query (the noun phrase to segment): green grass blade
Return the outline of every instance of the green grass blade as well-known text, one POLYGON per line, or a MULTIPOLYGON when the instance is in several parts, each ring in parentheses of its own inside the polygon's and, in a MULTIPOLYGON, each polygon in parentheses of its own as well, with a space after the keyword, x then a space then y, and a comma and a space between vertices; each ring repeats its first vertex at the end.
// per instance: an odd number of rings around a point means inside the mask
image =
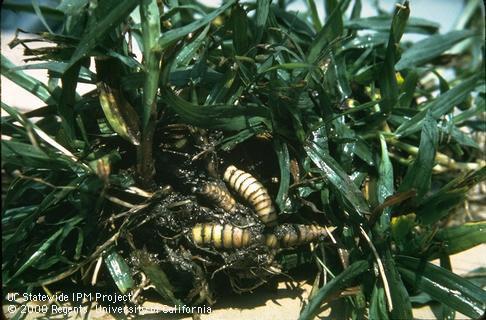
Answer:
POLYGON ((41 22, 44 26, 50 33, 54 33, 50 27, 47 23, 45 19, 41 8, 37 0, 32 0, 32 6, 34 10, 34 11, 41 22))
MULTIPOLYGON (((455 314, 456 314, 455 310, 448 306, 443 304, 441 304, 440 310, 441 318, 443 319, 450 320, 454 320, 455 318, 455 314)), ((441 254, 440 257, 440 266, 448 271, 452 272, 452 268, 451 261, 449 255, 445 254, 441 254)))
POLYGON ((397 49, 401 38, 403 34, 410 14, 409 2, 405 0, 404 4, 399 6, 396 10, 392 20, 388 44, 385 57, 379 79, 379 83, 381 92, 382 100, 380 106, 385 114, 389 114, 396 105, 399 91, 396 76, 395 65, 397 58, 397 49))
POLYGON ((429 111, 423 122, 423 126, 421 134, 419 150, 417 157, 407 171, 402 183, 398 189, 399 192, 403 192, 412 189, 416 189, 417 193, 416 200, 418 202, 423 198, 430 187, 432 173, 432 169, 434 165, 435 154, 438 146, 438 130, 436 121, 429 111))
POLYGON ((368 262, 361 260, 353 263, 340 274, 330 281, 323 287, 318 290, 314 296, 309 302, 300 315, 298 320, 308 320, 313 319, 318 313, 321 306, 324 301, 332 295, 338 293, 344 289, 352 284, 356 279, 359 276, 368 270, 368 262))
POLYGON ((277 70, 297 70, 299 69, 310 70, 318 68, 315 65, 306 63, 294 62, 292 63, 286 63, 275 65, 271 67, 267 68, 262 69, 264 70, 259 70, 260 75, 261 74, 272 71, 277 70))
POLYGON ((283 10, 276 6, 271 6, 270 9, 277 19, 282 19, 282 20, 285 27, 290 28, 294 31, 296 35, 300 35, 310 39, 314 38, 315 33, 311 26, 305 19, 301 19, 297 13, 289 11, 283 10))
POLYGON ((144 64, 145 68, 145 78, 143 90, 143 108, 142 127, 144 132, 149 123, 151 118, 155 121, 156 113, 156 92, 157 94, 161 66, 160 61, 161 56, 159 52, 153 51, 157 44, 157 43, 160 32, 160 11, 156 0, 143 0, 140 5, 140 11, 142 30, 144 64))
POLYGON ((195 56, 197 52, 204 44, 207 40, 207 35, 210 28, 209 24, 195 39, 191 41, 188 45, 184 46, 175 59, 177 67, 186 67, 195 56))
POLYGON ((174 289, 167 276, 165 272, 161 269, 159 265, 154 262, 148 257, 147 258, 147 253, 143 252, 139 253, 140 261, 140 267, 144 273, 154 286, 156 291, 168 302, 174 305, 182 305, 183 303, 174 296, 174 289))
POLYGON ((445 93, 439 96, 424 107, 422 111, 409 120, 400 125, 395 132, 396 135, 400 137, 404 137, 421 130, 423 122, 429 108, 434 119, 438 119, 445 114, 449 112, 458 104, 464 101, 476 87, 481 80, 482 83, 484 77, 484 73, 480 73, 472 76, 466 79, 445 93))
POLYGON ((121 293, 124 294, 129 290, 134 287, 134 281, 131 275, 132 273, 128 265, 122 256, 115 251, 112 251, 104 257, 104 261, 110 274, 121 293))
POLYGON ((255 22, 256 26, 256 35, 254 40, 255 44, 261 43, 260 42, 265 32, 265 28, 267 21, 270 8, 271 0, 259 0, 261 1, 257 1, 256 14, 255 22))
POLYGON ((482 181, 486 181, 486 167, 483 166, 481 169, 461 174, 443 187, 439 191, 424 199, 420 205, 416 210, 417 215, 421 217, 422 224, 432 224, 444 217, 455 207, 461 203, 465 198, 467 191, 475 185, 482 181))
MULTIPOLYGON (((55 61, 48 62, 44 62, 32 64, 28 64, 14 67, 12 71, 22 70, 26 70, 45 69, 59 76, 65 71, 67 66, 67 62, 55 61)), ((81 66, 80 74, 79 75, 78 82, 81 82, 93 84, 96 82, 96 74, 87 68, 83 66, 81 66)))
POLYGON ((417 72, 415 70, 411 70, 407 75, 404 82, 402 86, 401 85, 400 94, 398 100, 398 106, 401 107, 406 108, 410 107, 411 104, 414 98, 415 91, 419 80, 419 76, 417 72))
POLYGON ((313 25, 314 25, 314 29, 318 32, 322 29, 322 25, 320 20, 316 5, 314 0, 307 0, 307 5, 309 10, 313 25))
POLYGON ((236 2, 236 0, 230 0, 223 5, 219 8, 206 15, 206 16, 187 25, 167 31, 160 36, 158 40, 158 45, 153 49, 156 50, 162 51, 166 48, 172 43, 181 39, 190 33, 193 32, 209 23, 228 8, 236 2))
POLYGON ((401 278, 395 261, 392 256, 391 252, 388 248, 384 248, 384 259, 382 259, 383 264, 385 271, 386 277, 389 282, 389 286, 391 298, 393 304, 393 308, 390 312, 390 319, 413 319, 412 311, 412 307, 409 295, 401 278))
POLYGON ((356 0, 353 6, 351 14, 351 20, 360 18, 362 9, 362 5, 361 0, 356 0))
MULTIPOLYGON (((384 137, 380 134, 381 154, 380 161, 378 167, 378 177, 376 189, 377 201, 378 204, 383 204, 386 199, 394 194, 394 176, 393 167, 389 157, 387 145, 384 137)), ((384 214, 380 224, 382 229, 384 230, 388 229, 390 221, 391 213, 391 208, 387 207, 389 208, 384 209, 384 214)))
POLYGON ((479 144, 470 135, 462 131, 451 123, 450 122, 446 122, 446 123, 443 122, 439 124, 439 130, 444 134, 451 137, 453 140, 462 145, 465 146, 478 149, 479 151, 480 147, 479 144))
MULTIPOLYGON (((368 29, 376 31, 389 31, 389 26, 391 25, 392 17, 388 16, 376 16, 372 17, 353 19, 345 22, 344 24, 345 28, 348 28, 354 30, 359 30, 368 29)), ((440 26, 437 22, 433 22, 428 20, 419 18, 410 17, 404 31, 406 33, 411 33, 430 34, 435 33, 439 30, 440 26)))
POLYGON ((344 44, 343 49, 347 50, 348 49, 356 49, 371 48, 379 46, 386 44, 389 38, 388 34, 383 32, 378 33, 370 34, 355 37, 348 41, 344 44))
POLYGON ((410 48, 403 53, 401 58, 396 65, 397 71, 422 65, 427 62, 439 56, 444 52, 463 40, 475 35, 474 31, 466 30, 461 30, 459 31, 454 31, 441 35, 434 35, 416 43, 410 48))
POLYGON ((287 198, 288 188, 289 190, 290 176, 290 164, 289 153, 287 145, 279 139, 274 139, 274 148, 276 152, 279 164, 280 172, 280 183, 278 192, 276 198, 276 203, 279 208, 282 212, 285 207, 285 202, 287 198))
MULTIPOLYGON (((32 4, 24 3, 15 3, 19 1, 4 1, 2 4, 2 9, 7 10, 11 10, 18 13, 22 12, 31 13, 35 14, 36 13, 32 4)), ((63 21, 64 17, 63 11, 58 8, 54 8, 49 6, 38 5, 40 11, 42 11, 43 15, 50 19, 54 19, 58 21, 63 21)))
POLYGON ((339 165, 332 157, 312 141, 303 147, 310 158, 334 187, 340 192, 342 197, 349 202, 347 209, 362 217, 367 214, 369 214, 369 207, 361 192, 339 165))
POLYGON ((479 95, 476 98, 475 107, 473 107, 467 110, 465 110, 458 114, 453 117, 451 121, 456 126, 464 124, 467 120, 471 120, 480 115, 484 112, 486 112, 486 100, 479 95))
POLYGON ((344 59, 337 57, 336 58, 332 57, 331 59, 333 67, 333 71, 335 75, 337 88, 343 100, 350 97, 352 94, 350 83, 347 74, 346 65, 344 59))
POLYGON ((232 12, 232 21, 233 43, 233 47, 235 51, 236 55, 240 55, 243 56, 247 54, 249 42, 248 32, 249 24, 247 14, 243 8, 240 5, 236 5, 232 12))
POLYGON ((397 259, 399 266, 399 270, 405 281, 429 294, 436 300, 472 318, 478 318, 482 316, 486 307, 486 292, 469 281, 445 269, 419 259, 405 256, 398 256, 397 259))
POLYGON ((373 288, 371 295, 369 310, 369 318, 372 319, 388 320, 389 318, 384 290, 380 283, 376 282, 373 288))
POLYGON ((343 2, 340 2, 329 16, 326 21, 324 25, 317 35, 311 46, 312 47, 308 50, 307 61, 312 64, 316 62, 321 55, 324 49, 334 40, 341 36, 343 32, 343 27, 342 14, 341 9, 343 2))
POLYGON ((481 221, 477 222, 471 222, 458 226, 446 228, 438 231, 434 239, 438 241, 443 245, 443 250, 446 254, 451 255, 467 250, 473 247, 486 242, 486 221, 481 221))
POLYGON ((118 2, 115 6, 110 8, 104 17, 99 21, 89 27, 81 38, 68 64, 67 68, 71 67, 82 58, 88 55, 91 50, 97 45, 125 19, 131 11, 133 11, 138 4, 139 6, 139 0, 127 0, 118 2))
POLYGON ((63 74, 61 78, 62 85, 62 89, 58 106, 58 113, 61 119, 61 123, 63 130, 64 137, 65 137, 67 141, 70 146, 75 138, 75 134, 76 126, 74 114, 74 107, 76 100, 76 88, 78 83, 78 79, 81 66, 81 61, 78 61, 63 74))
POLYGON ((1 74, 18 85, 31 93, 40 99, 47 104, 55 104, 56 102, 47 86, 38 80, 24 73, 23 71, 17 70, 15 65, 8 60, 5 56, 1 55, 1 74))
POLYGON ((183 120, 191 124, 207 128, 224 129, 233 131, 253 127, 263 122, 265 118, 270 118, 266 110, 260 108, 236 107, 229 105, 199 106, 186 101, 166 89, 164 96, 169 107, 179 114, 183 120))
POLYGON ((9 280, 10 281, 15 278, 21 274, 28 268, 41 259, 45 254, 48 249, 54 244, 58 237, 62 234, 63 230, 64 229, 59 229, 58 231, 53 234, 27 259, 27 261, 22 264, 15 273, 15 274, 10 277, 9 280))
POLYGON ((37 168, 54 169, 67 166, 70 164, 54 155, 49 155, 29 144, 13 141, 2 140, 2 161, 18 166, 21 166, 27 168, 37 168))

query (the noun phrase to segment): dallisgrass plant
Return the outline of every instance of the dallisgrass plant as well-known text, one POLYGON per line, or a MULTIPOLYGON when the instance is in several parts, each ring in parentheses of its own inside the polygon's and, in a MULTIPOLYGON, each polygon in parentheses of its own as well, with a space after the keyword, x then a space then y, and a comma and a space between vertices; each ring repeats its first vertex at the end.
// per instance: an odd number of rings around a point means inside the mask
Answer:
MULTIPOLYGON (((143 299, 144 289, 151 284, 159 302, 194 305, 213 302, 219 295, 208 262, 193 256, 190 266, 205 282, 181 284, 175 265, 178 255, 170 252, 171 239, 154 237, 171 223, 165 215, 175 207, 187 205, 182 198, 185 188, 178 188, 171 173, 193 173, 201 159, 213 159, 213 174, 220 177, 222 163, 244 165, 267 186, 277 209, 279 222, 306 222, 335 227, 329 239, 279 253, 277 273, 287 274, 304 263, 315 266, 307 278, 315 283, 308 302, 301 311, 300 319, 312 319, 325 307, 337 318, 411 319, 413 305, 439 303, 438 318, 453 319, 456 311, 474 319, 484 315, 486 296, 480 281, 458 276, 451 271, 450 256, 486 241, 485 221, 451 224, 451 215, 466 202, 468 190, 486 178, 483 153, 475 138, 485 131, 484 27, 480 1, 469 1, 454 30, 440 35, 438 23, 409 16, 414 4, 398 3, 391 14, 379 9, 377 16, 361 18, 361 1, 324 0, 325 20, 321 20, 316 9, 320 2, 307 1, 308 11, 288 11, 288 0, 247 2, 230 0, 215 8, 187 0, 64 1, 50 8, 32 1, 32 7, 5 0, 1 9, 35 12, 48 30, 37 34, 19 29, 10 46, 24 45, 27 64, 16 66, 2 55, 1 74, 43 101, 46 106, 23 113, 2 101, 2 176, 11 181, 2 191, 2 289, 4 300, 8 292, 43 292, 49 295, 69 288, 128 293, 143 299), (45 84, 23 72, 27 69, 47 69, 50 81, 45 84), (97 86, 82 96, 76 92, 80 82, 97 86), (413 43, 403 39, 406 34, 422 34, 424 39, 413 43), (186 160, 187 147, 198 151, 186 160), (32 49, 31 41, 42 44, 32 49)), ((194 213, 205 205, 194 201, 194 213)), ((198 179, 189 174, 184 177, 197 184, 198 179)))

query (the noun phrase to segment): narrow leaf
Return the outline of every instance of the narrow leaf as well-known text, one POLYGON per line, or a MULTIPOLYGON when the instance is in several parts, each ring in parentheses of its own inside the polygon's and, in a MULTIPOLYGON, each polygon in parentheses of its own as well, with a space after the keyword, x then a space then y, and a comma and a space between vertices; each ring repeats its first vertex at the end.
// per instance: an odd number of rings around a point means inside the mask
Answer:
POLYGON ((370 319, 376 319, 387 320, 389 319, 386 302, 386 299, 383 287, 379 283, 375 283, 371 296, 369 311, 369 315, 370 319))
POLYGON ((403 278, 410 284, 427 293, 436 300, 472 318, 478 318, 482 316, 486 307, 486 292, 469 281, 447 270, 416 258, 405 256, 398 256, 399 270, 403 278))
POLYGON ((256 31, 255 44, 261 43, 260 42, 265 31, 265 27, 268 17, 271 1, 272 0, 259 0, 261 1, 257 1, 256 16, 256 31))
POLYGON ((157 43, 158 37, 160 33, 160 13, 157 2, 156 0, 142 0, 140 7, 140 12, 142 28, 143 50, 145 73, 145 78, 143 90, 143 108, 142 125, 145 135, 149 122, 155 121, 156 113, 156 92, 157 94, 161 65, 160 66, 161 53, 153 50, 157 43))
POLYGON ((115 5, 102 20, 98 21, 93 25, 89 27, 80 40, 80 41, 69 62, 68 69, 79 60, 84 57, 111 32, 114 28, 120 24, 139 3, 139 1, 137 0, 118 1, 115 5))
POLYGON ((389 113, 396 104, 398 97, 398 86, 396 78, 395 65, 397 58, 397 48, 404 31, 410 12, 408 1, 405 1, 403 5, 399 5, 395 11, 392 22, 391 27, 388 44, 386 51, 385 60, 382 67, 381 73, 379 78, 379 82, 382 98, 383 99, 380 105, 385 113, 389 113))
POLYGON ((425 224, 432 224, 438 221, 449 213, 454 208, 461 203, 462 203, 468 190, 482 181, 486 181, 486 167, 483 167, 478 170, 464 173, 455 178, 435 193, 423 200, 419 207, 416 209, 417 215, 421 216, 421 221, 425 224))
POLYGON ((395 259, 392 256, 390 249, 385 248, 383 263, 385 271, 385 273, 390 285, 390 293, 393 306, 392 310, 390 311, 390 315, 392 319, 412 319, 412 307, 409 296, 398 270, 395 259))
POLYGON ((104 83, 100 82, 98 85, 100 103, 103 111, 107 119, 114 131, 120 135, 123 138, 135 145, 140 145, 140 133, 138 116, 133 108, 130 104, 121 94, 118 90, 113 89, 104 83))
POLYGON ((153 49, 162 51, 174 42, 179 40, 187 35, 192 32, 193 32, 209 23, 228 8, 236 2, 236 0, 230 0, 220 7, 204 17, 182 27, 176 28, 168 31, 162 34, 159 38, 157 47, 153 49))
MULTIPOLYGON (((391 23, 392 17, 386 15, 380 16, 353 19, 345 22, 344 27, 355 30, 368 29, 379 31, 388 31, 391 23)), ((437 32, 439 30, 440 24, 432 21, 420 18, 411 17, 408 21, 407 25, 404 31, 406 33, 416 33, 429 34, 437 32)))
POLYGON ((174 289, 169 280, 165 272, 161 269, 159 265, 150 260, 150 258, 146 257, 145 254, 141 254, 140 257, 141 268, 144 273, 154 286, 156 291, 168 302, 174 305, 182 305, 182 302, 177 299, 174 295, 174 289))
POLYGON ((335 189, 339 191, 342 197, 349 202, 348 208, 347 209, 359 216, 362 216, 370 213, 368 204, 366 202, 362 194, 358 188, 335 160, 321 148, 312 141, 308 141, 304 148, 306 152, 317 167, 322 170, 324 175, 334 187, 335 189))
POLYGON ((177 96, 168 90, 165 90, 164 95, 169 108, 171 108, 179 114, 183 120, 191 124, 207 128, 216 128, 229 130, 233 131, 253 127, 263 122, 265 118, 269 118, 267 111, 261 108, 226 105, 200 106, 192 104, 177 96))
POLYGON ((446 228, 438 231, 435 236, 435 240, 440 241, 442 249, 446 254, 451 255, 467 250, 475 246, 486 242, 486 221, 482 221, 478 222, 471 222, 458 226, 446 228))
POLYGON ((463 40, 475 35, 473 31, 469 30, 457 30, 459 31, 454 31, 441 35, 434 35, 416 43, 410 48, 405 51, 396 66, 396 70, 402 70, 408 68, 419 66, 437 57, 447 50, 451 48, 456 44, 463 40))
MULTIPOLYGON (((394 176, 393 167, 388 154, 388 151, 385 139, 382 135, 380 135, 381 153, 380 162, 378 168, 377 193, 376 191, 377 200, 376 198, 378 204, 382 205, 386 199, 394 194, 394 176)), ((382 219, 380 224, 382 229, 384 230, 388 229, 390 222, 391 212, 391 208, 385 208, 383 214, 382 219)))
POLYGON ((298 320, 309 320, 314 318, 318 313, 321 306, 324 301, 334 294, 338 293, 344 289, 349 286, 355 281, 358 276, 367 271, 368 267, 368 262, 361 260, 353 263, 340 274, 329 282, 323 287, 317 291, 317 292, 314 296, 309 302, 300 315, 298 320))
POLYGON ((342 16, 341 9, 343 2, 340 2, 329 16, 326 21, 324 25, 317 35, 310 48, 308 52, 307 59, 308 63, 313 63, 317 61, 323 51, 331 42, 337 38, 342 35, 343 29, 342 16))
POLYGON ((233 42, 233 46, 235 51, 237 55, 245 55, 248 49, 248 45, 249 41, 248 36, 248 18, 246 12, 240 5, 236 5, 232 12, 232 22, 233 42))
POLYGON ((181 50, 176 58, 176 63, 178 67, 183 67, 187 66, 197 53, 197 52, 204 44, 207 39, 207 34, 210 28, 209 24, 200 34, 181 50))
POLYGON ((1 74, 18 85, 31 93, 40 99, 44 102, 48 104, 55 104, 56 102, 51 95, 51 93, 47 86, 38 80, 26 74, 22 71, 16 69, 16 66, 5 57, 6 56, 1 55, 1 74))
POLYGON ((398 136, 407 136, 421 130, 423 122, 428 110, 431 109, 431 114, 434 119, 438 119, 445 114, 449 112, 455 106, 465 100, 476 87, 479 81, 484 78, 484 73, 476 74, 466 79, 459 84, 438 97, 424 106, 422 111, 409 120, 400 125, 394 133, 398 136))
POLYGON ((321 30, 322 26, 317 9, 316 5, 314 0, 307 0, 307 4, 311 15, 313 26, 314 24, 314 29, 318 32, 321 30))
POLYGON ((112 251, 104 257, 104 261, 107 267, 110 274, 121 293, 124 294, 134 286, 134 281, 131 275, 132 271, 122 256, 115 251, 112 251))
POLYGON ((412 103, 417 85, 419 80, 419 76, 417 72, 415 70, 411 70, 408 74, 402 86, 401 85, 400 96, 398 102, 398 106, 401 107, 406 108, 410 107, 411 103, 412 103))
POLYGON ((416 201, 420 201, 429 189, 434 163, 435 155, 438 143, 438 130, 436 121, 433 118, 430 112, 429 112, 424 120, 420 141, 419 151, 417 157, 407 171, 403 181, 398 190, 400 193, 412 189, 417 189, 417 194, 416 201))
POLYGON ((78 79, 81 65, 81 61, 78 61, 62 75, 61 80, 62 85, 62 89, 58 105, 57 106, 58 113, 61 119, 61 124, 64 131, 64 136, 69 144, 71 146, 75 137, 75 126, 74 107, 76 100, 76 88, 78 84, 78 79))
POLYGON ((59 229, 59 230, 50 236, 25 262, 21 265, 15 273, 10 279, 11 280, 16 277, 22 273, 28 268, 38 261, 44 256, 46 252, 54 243, 57 239, 62 233, 64 229, 59 229))
POLYGON ((289 153, 287 145, 279 139, 274 139, 274 146, 277 156, 279 164, 280 172, 280 183, 278 192, 276 198, 276 203, 282 212, 284 208, 289 187, 290 177, 290 166, 289 153))
MULTIPOLYGON (((19 13, 23 12, 35 14, 34 8, 31 4, 23 2, 18 4, 18 1, 12 0, 7 0, 2 3, 2 9, 7 10, 11 10, 19 13)), ((61 6, 54 8, 50 6, 38 5, 39 9, 42 11, 44 15, 50 19, 54 19, 57 21, 61 21, 65 18, 61 6)))

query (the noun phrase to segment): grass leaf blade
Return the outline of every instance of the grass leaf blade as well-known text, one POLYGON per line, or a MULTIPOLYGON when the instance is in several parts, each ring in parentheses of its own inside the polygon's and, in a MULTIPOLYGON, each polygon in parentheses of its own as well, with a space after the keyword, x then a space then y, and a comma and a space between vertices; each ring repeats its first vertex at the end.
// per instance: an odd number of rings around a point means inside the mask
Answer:
POLYGON ((385 114, 389 114, 394 106, 396 105, 399 91, 396 76, 395 65, 397 58, 397 48, 402 36, 410 14, 409 4, 406 0, 403 5, 398 6, 392 20, 390 34, 384 62, 379 79, 379 83, 382 97, 382 101, 380 104, 385 114))
POLYGON ((6 58, 5 56, 1 55, 1 74, 21 87, 33 94, 44 102, 48 104, 55 104, 56 102, 53 98, 50 91, 47 86, 38 80, 26 74, 22 70, 17 70, 15 65, 6 58))
POLYGON ((360 191, 357 187, 334 159, 328 154, 323 152, 323 150, 312 141, 303 147, 310 158, 318 168, 322 171, 324 175, 337 190, 340 190, 342 197, 349 202, 348 209, 359 216, 362 216, 369 213, 369 207, 360 191))
POLYGON ((478 84, 479 81, 484 78, 484 73, 473 75, 466 79, 459 84, 438 97, 426 105, 426 107, 411 119, 402 124, 396 129, 395 134, 400 137, 404 137, 421 130, 427 111, 429 108, 434 119, 438 119, 442 116, 447 113, 455 106, 463 101, 469 96, 470 92, 474 90, 478 84))
POLYGON ((447 50, 463 40, 476 35, 472 30, 459 30, 458 31, 454 31, 441 35, 434 35, 416 43, 410 48, 403 53, 401 58, 396 65, 396 70, 402 70, 408 68, 419 66, 437 57, 447 50))
POLYGON ((354 280, 368 269, 368 262, 361 260, 353 263, 340 274, 329 282, 323 287, 319 289, 312 299, 309 302, 300 315, 299 320, 306 320, 313 319, 317 314, 322 303, 333 294, 337 293, 344 289, 351 284, 354 280))
POLYGON ((137 5, 139 5, 139 0, 128 0, 117 2, 117 5, 113 7, 103 19, 90 27, 83 35, 70 60, 67 68, 71 67, 82 58, 84 57, 119 24, 127 17, 130 12, 134 10, 137 5))
POLYGON ((179 40, 187 35, 192 32, 194 32, 198 29, 209 23, 228 8, 236 2, 236 0, 230 0, 223 5, 219 8, 208 14, 204 17, 189 24, 175 29, 170 30, 164 33, 159 37, 157 46, 154 50, 162 51, 174 42, 179 40))
POLYGON ((434 165, 434 161, 438 143, 438 130, 436 121, 429 112, 424 120, 420 141, 419 151, 417 157, 407 171, 407 172, 402 183, 398 189, 399 192, 403 192, 412 189, 417 189, 417 196, 416 201, 420 201, 429 189, 432 173, 432 169, 434 165))
POLYGON ((478 318, 482 316, 486 307, 486 292, 469 281, 447 270, 416 258, 405 256, 398 256, 399 270, 403 278, 412 285, 419 288, 431 296, 438 301, 472 318, 478 318))

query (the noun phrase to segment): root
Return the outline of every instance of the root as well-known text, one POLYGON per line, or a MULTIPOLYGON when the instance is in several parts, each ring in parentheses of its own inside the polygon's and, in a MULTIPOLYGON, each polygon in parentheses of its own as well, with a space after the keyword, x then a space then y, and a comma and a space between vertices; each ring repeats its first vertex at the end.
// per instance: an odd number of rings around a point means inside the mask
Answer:
POLYGON ((254 285, 250 287, 245 288, 241 287, 237 284, 237 279, 236 281, 233 277, 229 276, 230 283, 232 287, 233 291, 239 294, 250 292, 251 292, 259 287, 263 285, 268 282, 265 280, 260 278, 260 280, 254 285))

